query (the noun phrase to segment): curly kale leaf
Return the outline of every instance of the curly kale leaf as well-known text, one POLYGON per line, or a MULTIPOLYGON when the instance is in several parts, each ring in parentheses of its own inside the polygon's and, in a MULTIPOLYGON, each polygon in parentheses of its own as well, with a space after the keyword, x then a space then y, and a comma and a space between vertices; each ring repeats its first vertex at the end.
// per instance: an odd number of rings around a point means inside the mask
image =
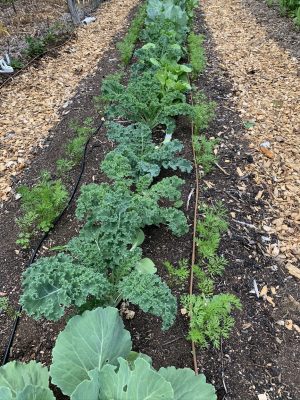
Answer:
POLYGON ((123 298, 128 300, 132 303, 138 305, 144 312, 148 312, 158 317, 161 317, 163 321, 162 328, 164 330, 168 329, 174 322, 177 309, 177 304, 176 299, 172 294, 167 285, 163 282, 159 276, 151 274, 141 274, 135 271, 133 271, 130 275, 126 276, 118 285, 119 290, 123 298))
POLYGON ((142 176, 148 174, 152 177, 158 176, 162 167, 166 169, 170 168, 174 170, 178 169, 184 172, 191 172, 192 166, 190 162, 178 156, 178 153, 183 150, 183 145, 179 140, 175 140, 157 145, 153 144, 151 131, 145 124, 136 124, 125 127, 116 123, 110 123, 108 126, 108 137, 118 143, 118 147, 107 155, 101 165, 103 172, 110 178, 116 180, 131 177, 136 181, 142 176))
POLYGON ((57 320, 64 315, 65 308, 71 305, 81 306, 85 303, 88 296, 91 295, 100 298, 105 296, 111 290, 111 285, 104 275, 99 273, 95 275, 95 271, 79 265, 74 267, 71 257, 64 254, 59 254, 56 256, 40 259, 25 271, 23 275, 23 294, 20 301, 25 311, 31 316, 37 319, 43 317, 52 320, 57 320))
POLYGON ((121 117, 133 122, 141 122, 147 124, 151 130, 160 124, 166 126, 166 133, 171 134, 175 131, 175 124, 174 117, 181 115, 187 115, 192 116, 194 113, 193 107, 186 103, 186 98, 184 94, 179 91, 174 90, 165 92, 158 80, 151 72, 146 72, 141 75, 130 79, 127 86, 122 85, 115 77, 108 77, 103 81, 102 90, 102 99, 110 104, 107 109, 108 116, 112 118, 121 117))
POLYGON ((85 229, 93 229, 97 225, 101 239, 98 246, 104 244, 107 251, 101 253, 106 257, 107 253, 116 255, 123 252, 127 245, 132 244, 139 230, 148 225, 158 225, 162 223, 167 223, 170 229, 176 234, 182 234, 186 233, 188 229, 185 217, 183 213, 175 208, 181 206, 181 193, 180 188, 184 181, 177 177, 164 178, 164 179, 150 188, 145 188, 138 192, 134 192, 124 183, 119 181, 110 186, 104 184, 104 192, 102 185, 98 185, 100 194, 96 193, 96 185, 91 184, 84 187, 78 201, 78 209, 81 211, 76 215, 82 219, 85 218, 87 222, 85 229), (161 199, 165 199, 174 202, 174 207, 162 207, 158 204, 161 199), (91 188, 94 198, 87 193, 91 188), (93 200, 99 199, 98 204, 93 200), (182 215, 180 222, 178 215, 182 215), (176 209, 176 213, 171 211, 176 209), (177 221, 179 225, 177 230, 177 221))

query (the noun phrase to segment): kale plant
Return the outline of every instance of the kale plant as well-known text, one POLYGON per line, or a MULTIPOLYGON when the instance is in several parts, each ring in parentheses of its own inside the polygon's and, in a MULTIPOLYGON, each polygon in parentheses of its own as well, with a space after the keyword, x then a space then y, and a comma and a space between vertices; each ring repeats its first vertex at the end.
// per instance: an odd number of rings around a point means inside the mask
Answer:
POLYGON ((152 139, 152 133, 150 129, 147 125, 141 123, 125 126, 112 122, 107 124, 108 130, 107 135, 110 140, 117 143, 117 147, 107 155, 101 165, 103 171, 110 179, 117 180, 127 178, 132 178, 136 183, 142 175, 147 175, 154 177, 158 176, 162 168, 175 170, 179 169, 183 172, 191 172, 192 166, 190 162, 178 156, 178 154, 183 148, 182 143, 176 139, 169 142, 156 145, 152 139))
POLYGON ((38 319, 44 316, 48 319, 56 320, 64 314, 65 308, 71 305, 83 306, 91 296, 103 305, 115 305, 119 298, 125 298, 140 306, 142 310, 148 311, 163 319, 163 328, 168 329, 174 320, 176 312, 176 301, 168 288, 155 273, 156 269, 150 259, 142 258, 142 252, 139 246, 143 240, 142 228, 148 225, 166 224, 173 233, 178 236, 187 232, 188 228, 184 214, 176 208, 181 205, 180 198, 181 194, 179 189, 183 182, 177 177, 170 177, 148 188, 146 183, 136 187, 140 190, 133 193, 130 189, 130 181, 118 182, 112 185, 104 184, 99 185, 91 184, 84 187, 78 201, 76 213, 77 217, 86 222, 80 233, 66 245, 66 252, 53 257, 42 258, 27 269, 24 275, 21 303, 28 314, 38 319), (159 206, 162 199, 166 199, 171 206, 165 207, 159 206))
POLYGON ((174 117, 182 115, 194 116, 194 108, 186 103, 186 97, 179 91, 164 91, 160 83, 157 78, 153 73, 146 72, 141 75, 130 79, 127 86, 120 84, 120 76, 113 75, 104 79, 102 87, 102 99, 110 104, 107 108, 108 116, 112 118, 125 118, 129 121, 134 122, 141 122, 148 125, 151 130, 159 125, 166 125, 166 134, 172 134, 175 129, 175 122, 174 117))

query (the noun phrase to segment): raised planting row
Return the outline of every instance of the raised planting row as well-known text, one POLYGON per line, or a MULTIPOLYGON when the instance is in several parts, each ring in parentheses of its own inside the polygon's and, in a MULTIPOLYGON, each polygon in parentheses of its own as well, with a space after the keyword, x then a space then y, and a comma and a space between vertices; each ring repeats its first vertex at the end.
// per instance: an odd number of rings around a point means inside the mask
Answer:
MULTIPOLYGON (((203 38, 192 32, 194 0, 149 0, 146 7, 142 6, 127 36, 118 46, 124 62, 129 64, 137 39, 140 45, 133 55, 129 78, 122 73, 109 76, 103 81, 100 101, 105 105, 107 137, 116 146, 107 154, 100 167, 110 183, 84 185, 77 202, 76 216, 82 225, 79 234, 59 249, 58 255, 40 258, 24 272, 22 285, 23 291, 20 302, 26 313, 36 319, 57 320, 64 316, 69 307, 80 315, 72 317, 56 342, 50 374, 52 382, 72 399, 107 400, 179 399, 184 400, 214 400, 216 396, 213 386, 206 383, 204 375, 195 375, 191 369, 162 368, 155 371, 148 356, 131 352, 130 334, 124 329, 116 308, 121 299, 135 304, 142 310, 161 318, 163 331, 171 327, 177 314, 177 300, 167 285, 160 277, 152 260, 143 256, 142 244, 145 238, 144 230, 148 226, 166 225, 169 231, 176 236, 182 236, 190 230, 182 209, 181 190, 184 180, 175 175, 161 179, 162 170, 180 171, 184 175, 192 172, 192 163, 179 155, 184 145, 175 137, 176 118, 184 116, 192 122, 194 131, 193 142, 197 163, 201 164, 203 173, 208 172, 216 161, 213 151, 216 142, 199 135, 200 130, 206 128, 213 115, 214 104, 210 103, 192 87, 189 77, 200 73, 206 64, 202 44, 203 38), (194 100, 188 103, 189 95, 194 100)), ((190 339, 202 346, 207 346, 211 341, 217 348, 222 337, 227 337, 233 324, 230 314, 233 307, 240 307, 239 301, 230 294, 214 295, 213 278, 221 274, 226 266, 226 260, 217 254, 222 232, 228 228, 222 205, 201 206, 201 217, 197 224, 198 261, 193 269, 199 295, 188 294, 181 299, 190 319, 190 339)), ((49 387, 49 370, 34 362, 24 364, 13 361, 0 368, 0 393, 4 399, 55 399, 49 387)), ((189 277, 189 263, 182 260, 178 268, 166 263, 170 276, 182 282, 189 277)), ((70 157, 58 162, 58 169, 71 168, 77 157, 70 145, 70 157)), ((43 218, 37 211, 33 224, 44 230, 43 218)), ((81 149, 86 138, 85 134, 77 139, 81 149)), ((25 208, 28 193, 23 188, 23 204, 25 208)), ((50 219, 46 229, 52 224, 50 219)), ((30 237, 25 237, 25 245, 30 237)))

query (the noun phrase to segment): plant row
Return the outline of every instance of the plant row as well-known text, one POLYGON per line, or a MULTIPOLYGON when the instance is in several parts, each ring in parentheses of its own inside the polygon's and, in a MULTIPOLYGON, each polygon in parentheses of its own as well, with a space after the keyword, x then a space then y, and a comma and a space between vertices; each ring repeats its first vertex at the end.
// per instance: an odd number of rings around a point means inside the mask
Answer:
MULTIPOLYGON (((145 238, 144 227, 165 225, 176 237, 188 233, 187 219, 182 210, 181 190, 184 180, 175 175, 160 179, 161 169, 167 169, 190 174, 193 165, 180 155, 184 145, 175 137, 176 117, 183 116, 190 119, 195 128, 194 145, 204 170, 208 171, 214 161, 213 144, 197 133, 206 127, 213 114, 213 104, 207 102, 202 94, 193 93, 193 106, 187 102, 187 95, 194 90, 189 81, 188 74, 196 76, 204 68, 205 58, 201 45, 203 38, 192 33, 193 11, 197 3, 193 0, 149 0, 146 7, 142 7, 123 42, 118 45, 123 61, 128 63, 133 56, 129 77, 121 73, 109 76, 103 81, 100 101, 104 104, 107 118, 106 127, 108 139, 114 143, 114 149, 107 154, 100 166, 101 172, 107 176, 107 182, 99 184, 94 183, 83 186, 77 202, 76 217, 83 224, 79 234, 63 246, 57 254, 51 257, 42 257, 28 268, 23 275, 21 303, 27 314, 37 319, 59 320, 68 311, 81 314, 72 318, 56 341, 50 373, 52 382, 72 399, 119 400, 163 399, 168 400, 204 400, 216 399, 214 388, 206 382, 203 374, 196 376, 191 369, 161 368, 158 372, 152 368, 150 358, 142 354, 132 353, 129 334, 125 331, 116 308, 121 299, 129 301, 162 320, 162 329, 168 329, 174 322, 177 311, 177 301, 167 284, 161 279, 152 260, 143 256, 142 244, 145 238), (133 53, 138 38, 139 46, 133 53)), ((208 209, 203 210, 203 220, 198 223, 199 266, 194 267, 201 295, 195 296, 183 296, 182 301, 190 315, 190 338, 205 346, 211 340, 215 345, 220 337, 227 337, 234 321, 230 315, 231 308, 240 306, 238 300, 232 295, 213 295, 213 277, 221 273, 227 262, 217 255, 221 234, 227 226, 222 219, 223 212, 220 207, 210 215, 208 209)), ((49 371, 33 361, 27 365, 13 362, 0 369, 0 391, 6 399, 54 399, 53 393, 48 389, 49 371)), ((170 275, 187 277, 187 264, 182 263, 182 273, 169 264, 170 275)))

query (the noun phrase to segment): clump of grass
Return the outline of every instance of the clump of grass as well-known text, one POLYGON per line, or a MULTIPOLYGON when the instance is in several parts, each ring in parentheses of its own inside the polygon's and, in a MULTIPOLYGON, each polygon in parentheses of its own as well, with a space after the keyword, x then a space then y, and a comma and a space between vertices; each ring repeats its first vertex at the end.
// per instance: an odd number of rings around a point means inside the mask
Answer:
POLYGON ((20 233, 16 242, 19 245, 24 248, 28 247, 31 238, 36 230, 47 232, 53 225, 53 223, 63 209, 66 203, 68 197, 68 193, 65 187, 60 180, 51 180, 50 173, 46 171, 41 174, 40 182, 31 188, 26 186, 20 187, 18 191, 21 195, 21 204, 22 216, 17 219, 17 223, 20 228, 20 233))
POLYGON ((116 46, 120 53, 122 62, 126 65, 129 64, 133 54, 136 42, 137 42, 139 35, 144 23, 146 15, 146 3, 139 8, 139 9, 137 14, 133 20, 129 29, 129 30, 125 36, 122 41, 118 42, 116 46))

